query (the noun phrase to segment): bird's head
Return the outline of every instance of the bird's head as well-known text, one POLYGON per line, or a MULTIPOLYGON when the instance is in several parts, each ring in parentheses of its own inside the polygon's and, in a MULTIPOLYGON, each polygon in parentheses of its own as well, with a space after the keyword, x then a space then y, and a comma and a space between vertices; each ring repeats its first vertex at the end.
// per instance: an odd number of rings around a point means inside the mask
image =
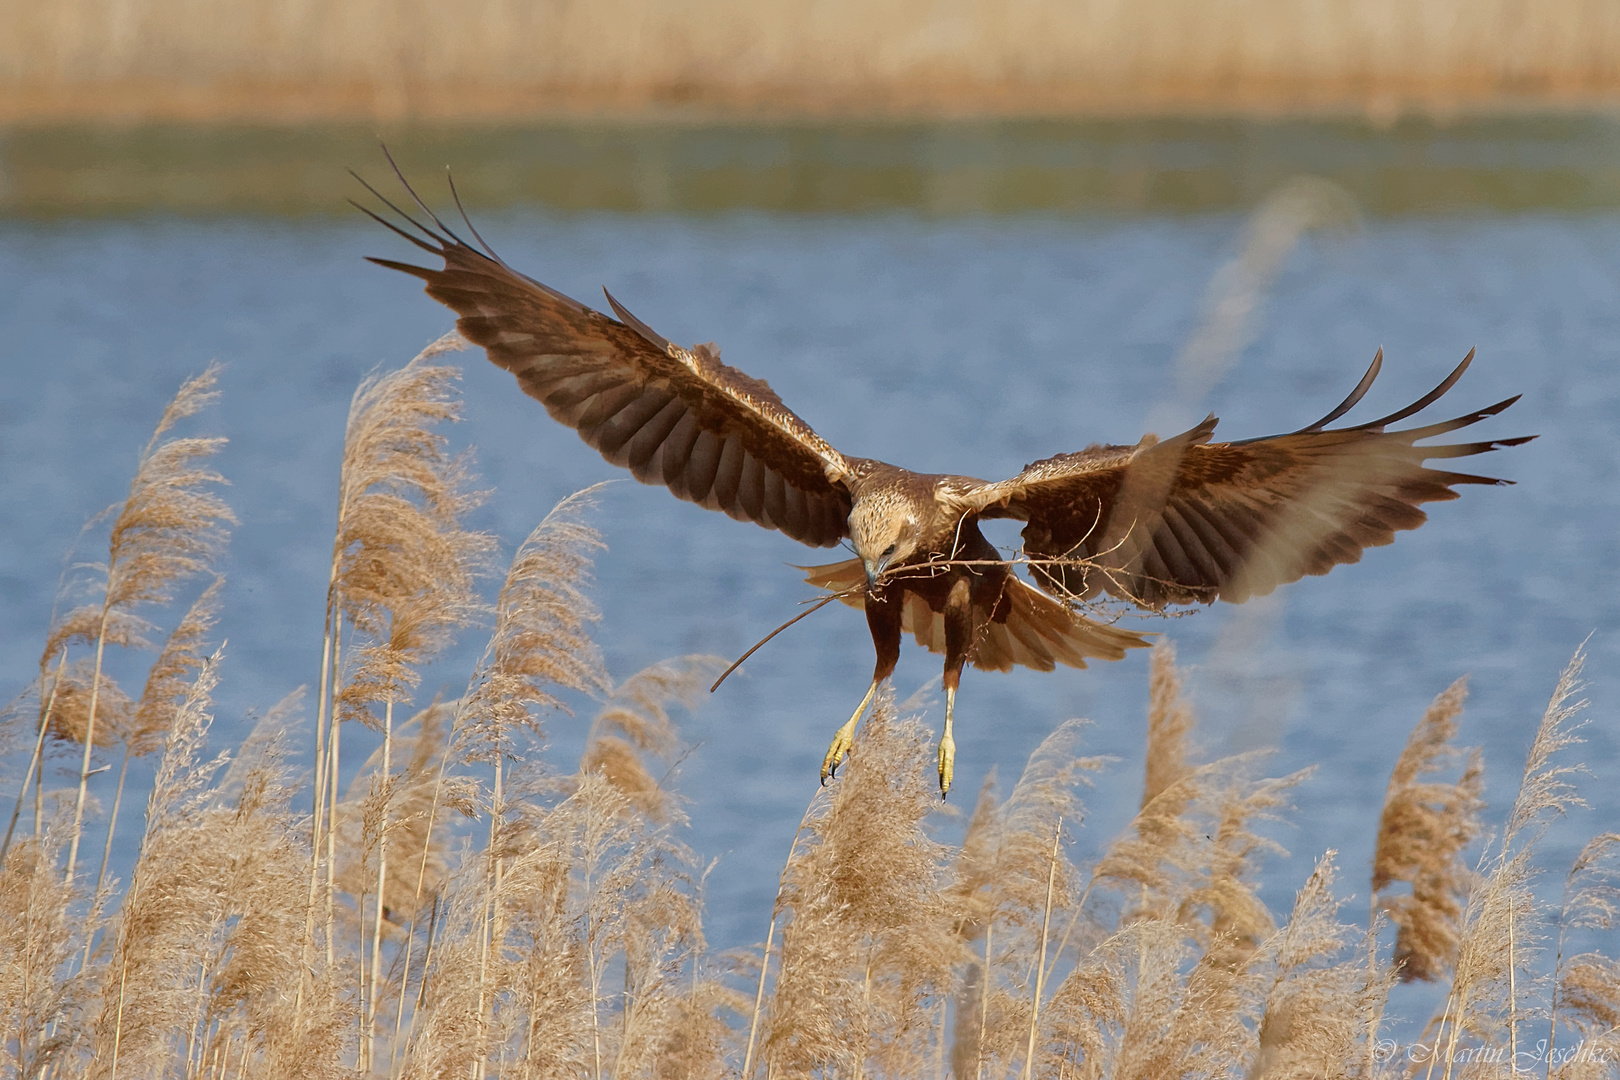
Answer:
POLYGON ((902 507, 885 500, 863 499, 856 502, 849 517, 850 535, 857 554, 863 562, 869 585, 874 586, 889 567, 901 565, 916 552, 920 533, 916 519, 902 507))

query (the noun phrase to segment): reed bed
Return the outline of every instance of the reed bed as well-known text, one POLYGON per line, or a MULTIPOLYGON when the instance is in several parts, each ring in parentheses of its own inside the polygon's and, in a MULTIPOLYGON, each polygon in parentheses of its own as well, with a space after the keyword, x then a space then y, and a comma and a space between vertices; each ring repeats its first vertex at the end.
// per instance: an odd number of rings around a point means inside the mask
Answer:
POLYGON ((324 637, 313 703, 295 691, 230 752, 210 750, 211 694, 227 667, 210 629, 219 594, 212 567, 231 517, 206 460, 219 441, 175 434, 213 395, 212 371, 186 384, 164 417, 113 520, 99 601, 64 615, 47 633, 33 696, 7 723, 16 801, 0 864, 0 1072, 15 1077, 810 1077, 1502 1077, 1620 1075, 1620 966, 1613 952, 1620 905, 1620 833, 1597 836, 1550 890, 1538 879, 1537 844, 1549 824, 1576 804, 1580 655, 1559 679, 1503 825, 1487 836, 1480 755, 1457 745, 1466 687, 1454 683, 1420 719, 1391 772, 1369 881, 1324 852, 1287 912, 1261 903, 1268 821, 1285 815, 1302 774, 1271 778, 1257 754, 1205 761, 1170 646, 1154 653, 1141 808, 1119 836, 1090 843, 1082 832, 1086 779, 1107 763, 1084 756, 1085 723, 1059 725, 1007 790, 987 780, 959 843, 936 835, 931 736, 923 719, 882 698, 844 774, 809 801, 756 948, 712 956, 702 932, 703 861, 682 843, 683 808, 667 781, 682 750, 670 713, 717 672, 714 658, 685 656, 614 682, 592 640, 590 491, 563 501, 525 540, 496 586, 492 541, 462 523, 482 494, 441 430, 457 414, 448 338, 400 369, 370 378, 354 396, 343 463, 324 637), (84 856, 111 826, 80 783, 46 792, 46 756, 94 763, 159 755, 130 878, 116 882, 84 856), (460 631, 491 627, 487 649, 457 699, 415 702, 418 666, 460 631), (565 768, 545 758, 545 729, 575 700, 598 702, 581 761, 565 768), (1401 980, 1436 983, 1442 1002, 1425 1024, 1386 1017, 1391 988, 1401 980), (107 650, 158 649, 144 691, 126 694, 108 674, 107 650), (188 590, 197 594, 159 647, 158 625, 188 590), (1365 885, 1370 926, 1351 924, 1346 900, 1365 885), (357 769, 343 765, 357 743, 376 747, 357 769))
POLYGON ((452 5, 415 0, 253 0, 205 5, 186 0, 3 0, 0 4, 0 121, 127 118, 300 120, 309 118, 508 117, 546 113, 698 106, 745 112, 1065 113, 1331 109, 1389 115, 1408 107, 1435 112, 1528 103, 1557 106, 1611 102, 1620 90, 1620 12, 1607 0, 1326 0, 1239 0, 1215 5, 1192 0, 1112 0, 864 4, 854 0, 795 0, 765 5, 733 0, 616 0, 587 4, 474 0, 452 5))

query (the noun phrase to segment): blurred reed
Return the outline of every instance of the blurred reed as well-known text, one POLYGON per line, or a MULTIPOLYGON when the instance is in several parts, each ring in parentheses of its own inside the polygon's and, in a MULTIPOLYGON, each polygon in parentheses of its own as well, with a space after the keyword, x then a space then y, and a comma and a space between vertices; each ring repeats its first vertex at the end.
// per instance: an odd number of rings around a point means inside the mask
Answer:
POLYGON ((539 113, 705 108, 752 113, 1038 114, 1330 110, 1392 116, 1406 109, 1441 113, 1530 102, 1559 106, 1612 100, 1620 88, 1620 8, 1608 0, 1234 0, 1220 4, 1189 0, 1046 0, 868 3, 857 0, 791 0, 767 5, 736 0, 601 0, 591 5, 550 0, 336 0, 214 0, 5 0, 0 3, 0 122, 73 118, 260 119, 452 117, 531 117, 539 113))

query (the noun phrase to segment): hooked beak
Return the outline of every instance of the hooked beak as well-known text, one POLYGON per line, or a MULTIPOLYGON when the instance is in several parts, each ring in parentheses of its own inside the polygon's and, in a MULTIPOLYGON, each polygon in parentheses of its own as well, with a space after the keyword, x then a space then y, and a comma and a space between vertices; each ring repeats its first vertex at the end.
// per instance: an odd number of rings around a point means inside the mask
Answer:
POLYGON ((867 579, 870 588, 875 588, 888 565, 890 560, 886 557, 875 560, 867 559, 863 560, 867 579))

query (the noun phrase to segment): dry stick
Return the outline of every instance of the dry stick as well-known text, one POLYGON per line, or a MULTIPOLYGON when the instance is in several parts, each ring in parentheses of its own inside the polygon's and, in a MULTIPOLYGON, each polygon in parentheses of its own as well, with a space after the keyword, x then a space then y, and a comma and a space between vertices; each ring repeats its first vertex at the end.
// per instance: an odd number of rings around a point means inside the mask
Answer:
POLYGON ((4 842, 0 844, 0 863, 4 863, 29 785, 29 781, 42 763, 42 749, 63 671, 67 651, 65 644, 61 651, 56 674, 49 696, 42 711, 39 728, 32 756, 5 835, 4 842))
POLYGON ((835 600, 851 594, 855 590, 846 590, 833 593, 821 598, 808 608, 771 632, 744 653, 723 672, 710 687, 710 693, 714 693, 725 680, 732 673, 756 652, 776 636, 796 623, 835 600))
MULTIPOLYGON (((933 560, 918 568, 926 570, 925 574, 912 576, 932 577, 936 571, 958 567, 1001 566, 1020 564, 1036 567, 1054 566, 1090 568, 1093 564, 1090 560, 1069 558, 1049 558, 1039 559, 1021 556, 1003 560, 977 560, 961 559, 933 560)), ((778 627, 750 648, 724 671, 710 687, 711 694, 738 668, 756 652, 776 636, 796 623, 835 600, 860 593, 864 587, 858 586, 828 594, 818 599, 806 610, 778 627)), ((892 578, 908 576, 901 572, 888 576, 892 578)))
POLYGON ((1046 951, 1055 882, 1056 867, 1063 818, 1059 817, 1054 833, 1040 943, 1040 948, 1027 1049, 1023 1072, 1023 1080, 1029 1080, 1032 1075, 1038 1020, 1046 973, 1046 951))

